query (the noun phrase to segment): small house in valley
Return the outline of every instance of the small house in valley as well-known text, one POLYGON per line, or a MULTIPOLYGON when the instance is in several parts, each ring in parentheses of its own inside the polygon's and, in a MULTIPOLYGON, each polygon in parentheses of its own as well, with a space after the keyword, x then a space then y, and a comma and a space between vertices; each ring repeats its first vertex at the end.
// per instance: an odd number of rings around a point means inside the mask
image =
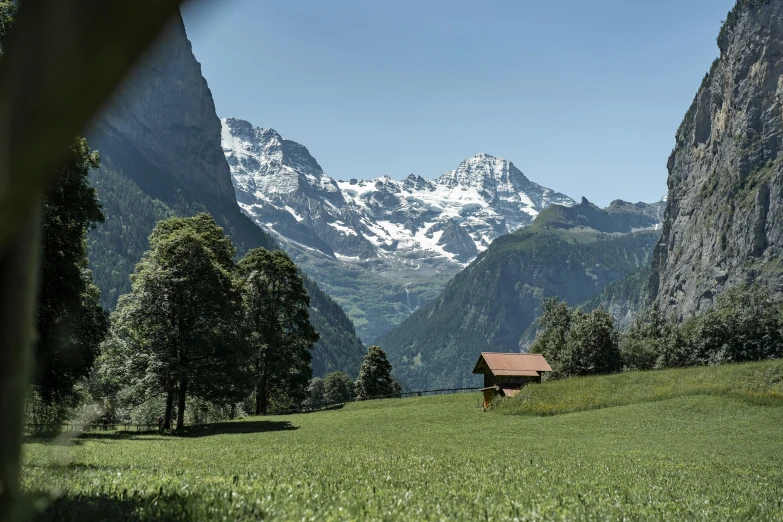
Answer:
POLYGON ((487 407, 496 393, 503 396, 512 397, 517 394, 524 385, 533 382, 541 382, 542 373, 553 371, 543 356, 539 354, 482 352, 473 370, 473 374, 484 374, 484 406, 487 407))

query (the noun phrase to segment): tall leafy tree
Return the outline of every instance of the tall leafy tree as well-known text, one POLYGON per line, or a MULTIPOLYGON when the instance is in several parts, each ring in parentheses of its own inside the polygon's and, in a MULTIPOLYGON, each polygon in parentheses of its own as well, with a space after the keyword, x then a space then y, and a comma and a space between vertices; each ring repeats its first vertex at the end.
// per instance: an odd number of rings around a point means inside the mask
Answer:
POLYGON ((552 366, 556 376, 560 371, 560 366, 566 359, 567 339, 573 317, 573 311, 565 301, 558 300, 555 296, 546 299, 542 305, 543 314, 539 320, 538 328, 535 340, 529 352, 542 354, 552 366))
POLYGON ((315 377, 310 380, 307 390, 307 396, 304 405, 310 407, 315 407, 320 406, 326 403, 325 392, 324 379, 319 377, 315 377))
POLYGON ((694 321, 690 343, 693 348, 693 362, 697 364, 715 364, 731 362, 756 361, 780 357, 783 353, 783 324, 781 313, 781 305, 774 300, 768 288, 756 283, 752 285, 738 285, 727 290, 717 297, 715 306, 694 321))
POLYGON ((360 373, 355 385, 356 394, 358 399, 365 399, 373 397, 390 396, 395 395, 400 393, 401 389, 400 385, 392 375, 392 366, 382 348, 378 346, 371 346, 365 356, 364 360, 360 369, 360 373))
POLYGON ((620 355, 618 334, 614 327, 614 318, 604 309, 600 307, 588 314, 578 310, 573 314, 571 328, 569 329, 566 346, 566 357, 562 365, 561 370, 564 375, 585 375, 604 374, 619 371, 622 367, 622 360, 620 355))
POLYGON ((132 278, 132 291, 121 298, 113 316, 112 339, 106 345, 104 360, 107 375, 148 395, 158 393, 166 394, 164 425, 170 428, 174 401, 177 400, 177 430, 183 427, 187 396, 193 396, 212 402, 227 402, 241 399, 247 392, 246 361, 250 355, 242 327, 241 295, 231 279, 233 245, 209 215, 200 214, 192 218, 173 218, 161 221, 150 236, 150 249, 137 266, 132 278))
POLYGON ((257 248, 249 251, 238 263, 239 282, 243 296, 245 323, 250 342, 254 349, 253 366, 255 386, 256 414, 267 414, 271 399, 276 398, 298 404, 305 399, 308 383, 312 375, 311 360, 311 349, 319 337, 309 320, 308 308, 310 300, 297 267, 284 252, 257 248))
POLYGON ((589 313, 572 309, 564 302, 553 298, 545 301, 543 305, 544 313, 540 320, 540 324, 536 339, 530 352, 543 354, 553 368, 552 378, 562 377, 608 373, 620 370, 622 366, 622 359, 619 349, 619 337, 614 327, 614 321, 611 315, 601 307, 589 313))
POLYGON ((75 382, 88 374, 108 329, 108 318, 99 304, 99 291, 92 282, 88 268, 86 232, 104 219, 95 190, 88 185, 88 171, 99 166, 98 152, 90 152, 86 140, 76 137, 46 196, 43 207, 43 238, 41 264, 41 286, 36 317, 37 339, 35 350, 37 364, 36 385, 44 402, 66 401, 72 397, 75 382))
POLYGON ((657 303, 653 304, 638 314, 634 319, 629 330, 620 340, 620 350, 625 370, 650 370, 658 366, 662 355, 666 352, 666 347, 677 327, 673 318, 666 320, 657 303))
POLYGON ((346 373, 337 371, 327 374, 324 378, 324 398, 327 403, 335 403, 352 401, 355 397, 355 388, 354 383, 346 373))

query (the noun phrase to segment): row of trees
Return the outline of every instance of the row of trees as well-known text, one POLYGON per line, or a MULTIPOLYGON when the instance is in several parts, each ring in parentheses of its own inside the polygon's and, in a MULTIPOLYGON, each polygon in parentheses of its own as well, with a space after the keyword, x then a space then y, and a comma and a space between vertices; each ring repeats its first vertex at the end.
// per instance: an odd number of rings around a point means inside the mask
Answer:
POLYGON ((346 374, 342 372, 333 372, 327 375, 322 379, 318 377, 311 379, 307 391, 305 406, 316 407, 322 405, 349 402, 357 399, 362 400, 374 398, 399 396, 402 390, 401 384, 392 376, 392 366, 382 348, 378 346, 371 346, 363 361, 358 378, 355 382, 346 374))
POLYGON ((730 288, 718 296, 714 307, 702 314, 679 324, 671 317, 667 318, 655 305, 634 321, 629 332, 623 338, 621 349, 628 367, 635 369, 647 369, 757 361, 783 357, 783 303, 776 301, 767 287, 756 283, 750 285, 740 285, 730 288))
POLYGON ((54 425, 64 422, 69 411, 92 396, 113 396, 112 405, 137 403, 155 396, 165 395, 165 424, 170 427, 173 411, 177 412, 177 426, 182 427, 188 397, 220 405, 254 396, 256 413, 266 413, 272 400, 302 402, 312 372, 310 351, 319 337, 308 317, 309 298, 297 267, 282 251, 251 250, 236 264, 236 248, 209 214, 159 221, 149 239, 150 247, 136 267, 130 293, 123 297, 111 318, 99 304, 100 295, 88 267, 86 233, 105 220, 94 188, 89 186, 88 173, 101 165, 97 152, 91 152, 85 139, 76 137, 48 191, 43 206, 40 294, 36 314, 36 371, 28 406, 33 422, 54 425))
MULTIPOLYGON (((184 426, 187 403, 195 407, 191 418, 246 412, 259 414, 300 404, 307 398, 311 371, 311 351, 319 336, 308 318, 309 298, 299 270, 283 251, 252 250, 236 263, 236 248, 211 216, 204 213, 188 218, 171 218, 159 221, 149 238, 149 247, 134 270, 130 292, 120 298, 115 312, 109 316, 99 304, 100 295, 88 267, 86 234, 105 219, 95 189, 89 186, 88 173, 101 165, 97 152, 91 152, 85 140, 76 138, 49 190, 44 205, 41 289, 37 311, 36 374, 27 407, 31 422, 56 428, 76 407, 102 398, 109 418, 142 410, 147 423, 163 412, 165 427, 184 426)), ((390 376, 391 367, 381 349, 371 349, 361 372, 368 374, 367 365, 387 375, 375 381, 360 378, 358 385, 342 374, 345 385, 336 397, 369 396, 399 392, 399 385, 390 376)), ((337 374, 325 380, 331 390, 337 374)))
POLYGON ((543 354, 553 367, 553 378, 610 373, 622 370, 642 370, 763 360, 783 357, 783 304, 775 300, 767 288, 758 284, 736 286, 719 295, 714 307, 699 316, 680 323, 673 317, 666 317, 657 305, 653 305, 637 316, 628 332, 621 334, 615 328, 612 316, 601 307, 589 313, 569 307, 565 302, 552 298, 545 300, 536 340, 529 351, 543 354))
POLYGON ((258 248, 249 251, 238 263, 234 262, 236 248, 210 215, 202 213, 190 218, 172 218, 159 222, 150 236, 150 246, 131 277, 131 292, 121 297, 111 319, 111 330, 100 357, 99 374, 109 393, 121 394, 125 402, 165 395, 164 427, 170 428, 176 400, 176 427, 182 429, 188 397, 225 405, 241 401, 251 394, 255 396, 255 414, 267 414, 271 400, 299 402, 305 399, 307 384, 312 374, 310 350, 319 337, 308 318, 309 299, 297 268, 284 252, 258 248))

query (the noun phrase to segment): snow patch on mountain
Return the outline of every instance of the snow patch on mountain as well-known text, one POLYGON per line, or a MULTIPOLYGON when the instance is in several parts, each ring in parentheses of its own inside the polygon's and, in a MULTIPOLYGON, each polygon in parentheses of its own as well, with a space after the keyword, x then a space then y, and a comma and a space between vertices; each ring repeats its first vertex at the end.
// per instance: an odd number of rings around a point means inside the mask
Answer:
POLYGON ((222 120, 222 146, 230 167, 237 198, 243 211, 258 224, 271 232, 285 245, 295 245, 347 263, 355 263, 374 259, 403 262, 415 259, 433 267, 440 265, 464 266, 489 246, 496 237, 515 231, 528 224, 543 210, 553 204, 573 206, 571 198, 532 182, 509 161, 481 153, 462 162, 456 169, 431 181, 412 174, 401 182, 385 176, 372 180, 336 180, 326 174, 304 146, 283 138, 273 129, 254 127, 246 121, 229 118, 222 120))

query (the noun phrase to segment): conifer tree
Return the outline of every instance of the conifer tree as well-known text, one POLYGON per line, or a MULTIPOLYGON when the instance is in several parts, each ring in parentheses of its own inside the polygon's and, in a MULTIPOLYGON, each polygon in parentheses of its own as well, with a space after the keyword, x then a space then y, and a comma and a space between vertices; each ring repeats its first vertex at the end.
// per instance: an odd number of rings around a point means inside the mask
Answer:
POLYGON ((99 304, 100 293, 92 281, 91 273, 88 269, 86 233, 104 218, 95 190, 88 185, 89 169, 99 167, 98 152, 90 152, 86 139, 76 138, 46 194, 43 206, 43 227, 40 288, 36 317, 37 340, 35 346, 36 366, 35 385, 44 403, 51 404, 55 402, 66 403, 73 397, 74 383, 88 374, 108 329, 108 318, 99 304))
POLYGON ((391 374, 392 370, 392 366, 382 348, 378 346, 371 346, 369 349, 360 369, 360 373, 355 385, 357 398, 364 399, 375 397, 390 396, 399 394, 401 390, 399 383, 394 378, 391 374))

